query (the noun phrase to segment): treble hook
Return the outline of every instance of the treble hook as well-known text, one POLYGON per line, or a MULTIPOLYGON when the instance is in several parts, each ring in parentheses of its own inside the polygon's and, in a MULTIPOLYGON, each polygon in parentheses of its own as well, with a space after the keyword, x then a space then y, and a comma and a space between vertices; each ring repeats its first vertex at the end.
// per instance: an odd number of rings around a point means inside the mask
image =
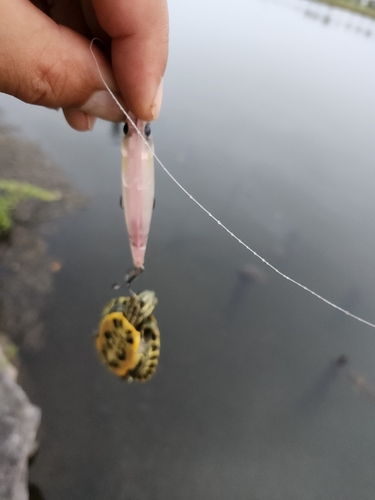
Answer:
POLYGON ((115 290, 117 290, 121 288, 126 285, 132 295, 136 295, 130 287, 130 285, 144 270, 144 266, 140 266, 142 267, 135 267, 128 272, 124 277, 123 282, 122 284, 118 284, 116 283, 111 287, 115 290))

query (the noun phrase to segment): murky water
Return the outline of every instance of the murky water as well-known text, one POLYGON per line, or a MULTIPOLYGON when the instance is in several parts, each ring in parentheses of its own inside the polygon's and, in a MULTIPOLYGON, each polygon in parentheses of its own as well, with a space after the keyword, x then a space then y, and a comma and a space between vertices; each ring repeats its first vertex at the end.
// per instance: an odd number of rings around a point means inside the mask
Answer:
MULTIPOLYGON (((114 295, 109 285, 120 279, 131 263, 122 214, 118 204, 120 192, 120 139, 111 135, 111 125, 100 122, 92 133, 80 134, 70 130, 59 113, 29 107, 2 94, 0 104, 9 120, 20 127, 25 135, 39 142, 61 165, 75 185, 92 198, 88 209, 60 223, 59 233, 50 238, 51 251, 64 264, 56 279, 56 290, 46 319, 47 329, 46 349, 36 354, 23 353, 34 388, 33 400, 43 407, 40 453, 30 475, 47 499, 234 499, 374 499, 375 485, 373 466, 375 456, 374 403, 356 390, 333 366, 331 361, 345 352, 351 365, 369 380, 374 379, 375 331, 341 315, 272 273, 230 238, 206 216, 157 168, 156 204, 144 274, 136 284, 136 289, 153 288, 160 299, 156 312, 162 334, 161 364, 151 383, 125 385, 98 363, 92 340, 102 306, 114 295), (243 279, 249 266, 261 267, 261 280, 243 279)), ((185 187, 247 243, 292 277, 373 322, 375 282, 374 258, 375 106, 375 39, 347 28, 343 13, 330 9, 333 22, 324 23, 303 14, 307 4, 233 1, 170 2, 172 31, 163 113, 153 130, 158 154, 185 187)), ((349 18, 372 28, 370 21, 353 16, 349 18)), ((316 6, 314 12, 324 16, 328 7, 316 6)))

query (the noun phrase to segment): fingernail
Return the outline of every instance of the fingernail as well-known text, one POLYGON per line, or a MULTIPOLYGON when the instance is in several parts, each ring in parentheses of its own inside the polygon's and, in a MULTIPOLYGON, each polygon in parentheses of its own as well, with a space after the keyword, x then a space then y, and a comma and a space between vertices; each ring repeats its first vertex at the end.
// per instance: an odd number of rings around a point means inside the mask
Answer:
POLYGON ((86 113, 88 129, 89 131, 93 130, 95 123, 97 118, 94 116, 87 114, 86 113))
POLYGON ((114 100, 108 91, 103 90, 94 92, 91 96, 86 102, 80 109, 89 115, 107 120, 114 121, 119 121, 123 118, 123 114, 114 100))
POLYGON ((161 79, 159 86, 152 104, 151 109, 151 113, 153 117, 153 120, 157 120, 159 116, 161 108, 163 93, 163 79, 161 79))

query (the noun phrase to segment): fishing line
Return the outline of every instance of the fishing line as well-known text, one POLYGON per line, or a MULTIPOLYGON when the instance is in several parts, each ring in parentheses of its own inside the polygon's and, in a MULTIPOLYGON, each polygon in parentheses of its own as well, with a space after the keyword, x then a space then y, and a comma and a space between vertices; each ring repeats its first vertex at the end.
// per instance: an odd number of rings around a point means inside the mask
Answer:
POLYGON ((184 188, 180 183, 165 166, 152 149, 147 142, 129 114, 120 103, 105 81, 94 53, 92 48, 94 41, 99 39, 94 38, 91 42, 90 46, 90 50, 95 62, 100 77, 107 90, 120 109, 135 129, 147 147, 151 152, 156 161, 163 170, 178 187, 203 211, 221 227, 225 231, 241 245, 250 252, 264 264, 286 280, 301 288, 326 304, 346 315, 370 327, 375 329, 375 324, 364 319, 358 316, 330 301, 304 285, 285 274, 279 270, 244 242, 229 229, 184 188))

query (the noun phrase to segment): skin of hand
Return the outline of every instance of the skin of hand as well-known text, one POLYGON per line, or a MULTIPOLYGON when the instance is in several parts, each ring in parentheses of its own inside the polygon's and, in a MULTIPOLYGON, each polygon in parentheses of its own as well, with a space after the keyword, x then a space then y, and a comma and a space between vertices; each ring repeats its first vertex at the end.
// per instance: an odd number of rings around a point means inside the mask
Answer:
POLYGON ((97 117, 113 121, 123 121, 123 115, 103 85, 89 48, 91 39, 96 37, 104 43, 93 47, 101 71, 108 85, 127 109, 140 119, 147 121, 158 119, 162 99, 162 78, 165 70, 168 52, 168 13, 166 0, 32 0, 0 0, 0 91, 14 96, 28 103, 54 108, 63 108, 65 118, 74 129, 82 131, 92 129, 97 117))

